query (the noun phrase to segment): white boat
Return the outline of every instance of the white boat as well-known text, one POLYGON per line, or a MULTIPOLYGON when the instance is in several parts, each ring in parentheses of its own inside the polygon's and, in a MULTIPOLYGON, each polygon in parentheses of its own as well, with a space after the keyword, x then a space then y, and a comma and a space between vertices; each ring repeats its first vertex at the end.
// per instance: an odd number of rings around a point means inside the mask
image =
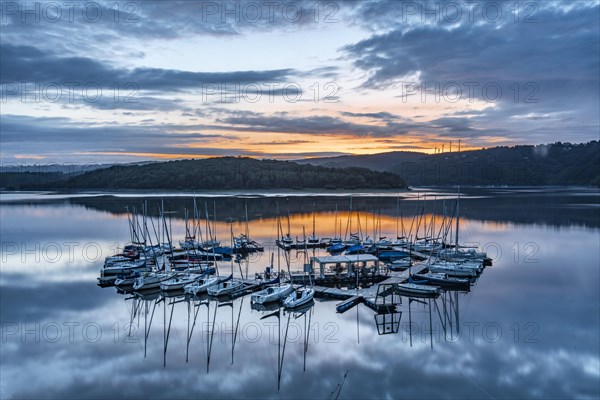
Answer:
POLYGON ((280 286, 275 286, 269 287, 265 289, 255 293, 251 297, 251 302, 256 303, 263 304, 279 300, 284 298, 294 291, 293 285, 289 284, 285 284, 280 286))
POLYGON ((164 254, 164 252, 163 248, 159 245, 156 245, 152 246, 146 246, 145 249, 144 253, 147 259, 148 258, 154 258, 159 257, 164 254))
POLYGON ((161 283, 164 281, 171 279, 174 275, 173 273, 166 273, 151 273, 141 277, 137 278, 133 286, 133 290, 145 290, 150 289, 159 288, 161 283))
POLYGON ((473 277, 477 276, 477 270, 473 268, 466 267, 460 264, 445 262, 436 262, 428 266, 428 268, 431 272, 440 273, 444 273, 449 276, 460 277, 473 277))
POLYGON ((280 239, 281 243, 285 245, 292 245, 294 242, 293 237, 292 239, 289 233, 288 233, 280 239))
POLYGON ((98 285, 102 287, 111 286, 113 286, 115 281, 117 277, 118 276, 114 275, 112 276, 104 277, 102 276, 97 278, 98 282, 98 285))
POLYGON ((448 286, 466 286, 470 285, 470 279, 464 278, 449 277, 446 273, 439 273, 430 272, 423 274, 415 274, 410 276, 417 281, 421 280, 435 285, 448 286))
POLYGON ((434 241, 426 239, 427 240, 422 240, 417 242, 413 245, 413 249, 416 251, 423 253, 430 253, 441 249, 442 248, 442 244, 434 241))
POLYGON ((329 242, 331 244, 335 244, 342 243, 342 238, 338 236, 334 236, 329 242))
POLYGON ((355 245, 361 243, 361 240, 358 234, 359 233, 351 233, 349 239, 342 242, 346 245, 349 246, 355 245))
POLYGON ((457 249, 444 249, 440 251, 438 257, 445 260, 449 261, 453 261, 457 262, 469 260, 474 261, 482 261, 487 258, 487 254, 483 252, 477 252, 474 248, 470 248, 466 250, 457 249))
POLYGON ((214 296, 216 297, 221 296, 228 295, 237 290, 241 289, 243 286, 243 281, 239 280, 235 280, 231 280, 225 281, 219 283, 215 285, 212 285, 208 287, 207 291, 210 296, 214 296))
POLYGON ((463 267, 467 268, 471 268, 477 271, 478 272, 482 272, 484 267, 483 268, 483 263, 480 261, 465 261, 457 264, 460 265, 463 267))
POLYGON ((307 243, 312 244, 316 244, 320 243, 320 238, 318 236, 314 235, 309 235, 307 239, 307 243))
POLYGON ((179 241, 180 247, 185 250, 191 250, 200 249, 201 247, 200 243, 195 240, 192 238, 187 238, 183 241, 179 241))
POLYGON ((101 275, 102 277, 119 275, 132 273, 136 271, 142 271, 147 269, 146 260, 138 260, 136 261, 132 261, 116 263, 112 264, 111 266, 105 267, 101 270, 101 275))
POLYGON ((134 283, 136 279, 140 277, 140 273, 132 273, 134 274, 126 275, 118 275, 113 284, 123 290, 132 288, 134 283))
POLYGON ((203 293, 207 291, 209 287, 216 285, 225 280, 227 278, 219 277, 204 277, 194 282, 184 286, 184 292, 193 295, 195 295, 199 293, 203 293))
POLYGON ((109 256, 105 258, 104 268, 105 267, 109 267, 113 265, 118 263, 122 263, 134 261, 133 257, 122 255, 124 254, 116 254, 118 255, 109 256))
POLYGON ((420 296, 432 296, 436 295, 440 292, 441 288, 437 286, 431 286, 413 283, 412 281, 407 283, 401 283, 396 285, 397 289, 401 292, 406 294, 420 296))
POLYGON ((168 280, 164 281, 160 283, 160 290, 165 291, 182 290, 186 285, 191 284, 201 279, 202 275, 196 274, 184 274, 182 275, 178 275, 168 280))
POLYGON ((390 240, 385 237, 381 237, 375 244, 379 249, 387 249, 391 248, 393 244, 391 240, 390 240))
POLYGON ((314 288, 302 287, 304 288, 299 288, 295 290, 286 297, 283 302, 283 306, 287 308, 293 308, 298 307, 305 304, 309 302, 314 298, 315 290, 314 288))
POLYGON ((388 268, 393 271, 399 271, 404 270, 412 266, 412 261, 410 257, 406 257, 394 261, 390 263, 389 262, 388 268))
POLYGON ((205 249, 211 249, 215 247, 219 247, 221 244, 221 242, 215 239, 210 239, 203 242, 202 241, 201 247, 205 249))

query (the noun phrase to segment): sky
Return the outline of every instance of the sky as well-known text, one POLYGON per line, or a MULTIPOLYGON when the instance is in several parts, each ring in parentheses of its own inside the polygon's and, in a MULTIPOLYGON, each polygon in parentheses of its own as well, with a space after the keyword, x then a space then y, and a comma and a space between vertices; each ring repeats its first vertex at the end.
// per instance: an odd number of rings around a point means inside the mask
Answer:
POLYGON ((227 155, 285 159, 403 151, 435 152, 457 150, 459 141, 463 150, 494 146, 561 142, 583 142, 599 139, 600 9, 599 1, 377 1, 113 1, 69 2, 1 1, 0 38, 0 163, 7 164, 136 162, 146 160, 214 157, 227 155))

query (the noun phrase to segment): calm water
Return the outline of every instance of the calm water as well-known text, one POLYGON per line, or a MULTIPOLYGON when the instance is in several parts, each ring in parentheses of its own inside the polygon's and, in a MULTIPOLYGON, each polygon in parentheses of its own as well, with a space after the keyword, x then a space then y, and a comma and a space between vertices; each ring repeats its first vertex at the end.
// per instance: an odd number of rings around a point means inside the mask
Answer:
MULTIPOLYGON (((226 303, 132 298, 95 284, 103 258, 130 240, 125 206, 140 208, 144 198, 155 215, 158 198, 154 196, 48 196, 36 194, 1 195, 0 211, 2 255, 0 298, 2 333, 0 379, 0 398, 336 398, 596 398, 600 395, 599 316, 600 191, 586 188, 521 188, 517 189, 465 189, 461 201, 461 242, 478 242, 494 260, 469 293, 447 293, 433 302, 404 300, 395 315, 386 315, 388 334, 381 335, 383 318, 361 304, 341 315, 335 312, 336 301, 319 301, 304 315, 251 309, 248 297, 226 303)), ((275 244, 278 205, 286 231, 288 208, 293 237, 312 233, 312 220, 315 213, 318 236, 333 236, 338 205, 343 234, 348 220, 349 196, 304 196, 281 193, 275 196, 221 196, 214 194, 206 198, 211 218, 216 205, 218 238, 224 240, 245 230, 245 205, 248 209, 250 236, 265 245, 265 254, 252 256, 240 269, 250 274, 265 269, 275 244)), ((400 195, 401 220, 396 219, 397 195, 388 193, 362 194, 354 197, 353 210, 360 210, 360 228, 371 236, 376 222, 383 234, 394 238, 397 229, 409 228, 413 215, 422 212, 414 193, 400 195)), ((175 240, 184 239, 183 209, 193 207, 190 196, 164 197, 175 240)), ((429 194, 425 214, 435 211, 439 227, 444 197, 448 210, 453 208, 454 193, 438 192, 429 194)), ((291 270, 300 269, 306 255, 291 252, 291 270)), ((284 258, 275 256, 275 264, 287 268, 284 258)), ((223 262, 219 267, 228 272, 231 264, 223 262)), ((353 211, 354 228, 359 223, 353 211)), ((204 198, 197 200, 204 209, 204 198)))

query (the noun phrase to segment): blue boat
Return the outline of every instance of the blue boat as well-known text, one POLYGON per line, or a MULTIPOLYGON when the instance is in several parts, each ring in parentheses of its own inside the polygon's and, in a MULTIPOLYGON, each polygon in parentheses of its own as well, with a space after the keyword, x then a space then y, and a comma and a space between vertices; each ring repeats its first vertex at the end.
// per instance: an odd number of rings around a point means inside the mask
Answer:
POLYGON ((409 257, 411 255, 407 252, 403 251, 387 251, 379 253, 378 257, 380 261, 385 262, 392 262, 401 259, 405 257, 409 257))
POLYGON ((351 246, 344 252, 348 255, 359 254, 365 253, 365 249, 363 245, 359 244, 356 244, 351 246))
POLYGON ((335 243, 325 249, 331 254, 338 254, 344 251, 346 247, 343 243, 335 243))
POLYGON ((218 247, 214 247, 212 250, 214 253, 223 255, 230 256, 233 254, 233 250, 231 247, 225 246, 220 246, 218 247))

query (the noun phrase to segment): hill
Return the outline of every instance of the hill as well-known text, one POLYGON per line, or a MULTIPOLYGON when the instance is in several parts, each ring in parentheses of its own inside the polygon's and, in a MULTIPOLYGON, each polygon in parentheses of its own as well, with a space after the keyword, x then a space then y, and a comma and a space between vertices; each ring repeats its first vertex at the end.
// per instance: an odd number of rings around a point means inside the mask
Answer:
POLYGON ((302 165, 293 162, 272 160, 260 160, 238 157, 221 157, 207 159, 158 162, 141 165, 117 165, 80 174, 38 174, 32 173, 20 174, 12 173, 2 174, 1 186, 6 189, 44 189, 48 190, 65 189, 107 190, 130 189, 203 190, 248 189, 310 189, 314 188, 327 189, 397 189, 407 187, 402 179, 395 173, 374 171, 364 168, 332 168, 309 165, 302 165))
POLYGON ((573 185, 600 185, 600 142, 592 141, 587 143, 575 144, 559 142, 545 145, 504 146, 472 151, 450 152, 429 155, 415 152, 394 152, 369 155, 332 157, 302 160, 297 162, 318 165, 326 165, 331 167, 351 165, 399 174, 406 183, 410 185, 573 185))

